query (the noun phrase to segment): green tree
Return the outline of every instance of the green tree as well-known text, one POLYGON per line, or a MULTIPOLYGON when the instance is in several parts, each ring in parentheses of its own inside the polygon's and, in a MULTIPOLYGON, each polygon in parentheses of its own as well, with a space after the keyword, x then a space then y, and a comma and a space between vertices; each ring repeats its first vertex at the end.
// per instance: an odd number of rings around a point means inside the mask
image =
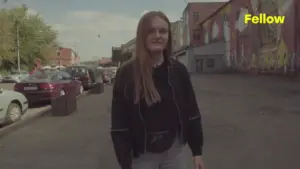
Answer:
POLYGON ((15 55, 15 54, 13 51, 15 47, 15 43, 13 37, 14 36, 12 30, 14 25, 9 18, 8 12, 5 10, 1 10, 0 13, 0 59, 3 60, 7 60, 12 61, 12 60, 15 55))
POLYGON ((7 28, 5 28, 4 33, 3 38, 10 37, 10 41, 8 41, 1 45, 5 47, 0 48, 0 56, 3 61, 2 68, 9 68, 13 67, 16 68, 17 58, 17 36, 19 32, 20 48, 20 56, 21 64, 23 69, 30 69, 33 67, 35 59, 39 58, 43 63, 47 63, 49 55, 55 54, 57 45, 59 46, 56 40, 57 38, 57 32, 52 29, 52 27, 46 24, 41 16, 37 14, 29 14, 27 8, 24 4, 22 7, 10 9, 11 10, 3 10, 0 12, 4 13, 0 17, 3 16, 3 21, 7 21, 7 28), (17 31, 18 27, 20 31, 17 31))

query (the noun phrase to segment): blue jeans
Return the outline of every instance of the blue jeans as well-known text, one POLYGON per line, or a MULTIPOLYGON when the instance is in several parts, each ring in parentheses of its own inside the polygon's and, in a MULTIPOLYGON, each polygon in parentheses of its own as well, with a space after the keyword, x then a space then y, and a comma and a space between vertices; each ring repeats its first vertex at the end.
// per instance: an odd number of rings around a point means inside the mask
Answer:
POLYGON ((170 149, 162 153, 152 153, 148 152, 140 156, 139 158, 133 159, 132 169, 186 169, 187 167, 187 160, 185 150, 184 152, 185 146, 181 144, 179 139, 176 139, 170 149))

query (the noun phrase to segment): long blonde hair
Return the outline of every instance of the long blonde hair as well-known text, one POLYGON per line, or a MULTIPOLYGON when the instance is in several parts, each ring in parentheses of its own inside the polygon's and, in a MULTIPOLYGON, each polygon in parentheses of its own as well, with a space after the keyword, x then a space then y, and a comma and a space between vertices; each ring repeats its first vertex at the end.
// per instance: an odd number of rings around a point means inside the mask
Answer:
POLYGON ((135 100, 135 104, 138 104, 143 97, 149 107, 150 106, 161 101, 161 97, 158 92, 154 83, 152 75, 153 67, 150 55, 146 45, 146 40, 148 33, 151 28, 151 23, 154 18, 158 17, 164 20, 168 23, 169 30, 168 34, 169 36, 167 45, 163 52, 165 59, 170 59, 171 54, 172 50, 172 37, 171 33, 170 22, 166 15, 162 12, 158 11, 152 11, 147 13, 140 19, 137 30, 136 39, 136 50, 135 55, 132 59, 133 63, 134 73, 133 77, 134 81, 135 100))

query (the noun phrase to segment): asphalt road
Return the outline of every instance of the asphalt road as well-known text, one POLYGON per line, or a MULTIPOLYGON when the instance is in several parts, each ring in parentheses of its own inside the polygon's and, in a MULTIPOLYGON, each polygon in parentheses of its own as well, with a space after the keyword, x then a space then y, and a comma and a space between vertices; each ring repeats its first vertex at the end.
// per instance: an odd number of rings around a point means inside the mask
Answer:
MULTIPOLYGON (((203 117, 205 141, 204 152, 204 157, 207 169, 279 169, 288 168, 295 169, 300 168, 299 158, 300 146, 300 106, 299 102, 300 98, 299 82, 292 82, 270 77, 252 77, 241 75, 203 75, 192 78, 195 90, 203 117)), ((0 166, 4 169, 14 169, 18 168, 35 169, 98 169, 102 168, 109 169, 118 169, 112 149, 109 133, 109 107, 111 96, 111 87, 107 87, 105 93, 101 95, 91 95, 78 100, 78 112, 68 117, 56 117, 46 116, 0 140, 0 166)))

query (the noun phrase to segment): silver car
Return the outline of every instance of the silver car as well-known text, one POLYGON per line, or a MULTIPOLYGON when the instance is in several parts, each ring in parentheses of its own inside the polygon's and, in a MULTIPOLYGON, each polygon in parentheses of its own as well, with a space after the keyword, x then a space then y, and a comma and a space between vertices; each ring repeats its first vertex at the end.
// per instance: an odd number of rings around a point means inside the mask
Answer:
POLYGON ((29 74, 27 71, 14 71, 9 74, 11 75, 4 76, 2 80, 3 83, 18 83, 30 75, 29 74))
POLYGON ((24 95, 18 92, 13 91, 9 90, 0 89, 0 124, 9 124, 17 121, 21 119, 22 115, 27 111, 28 107, 28 101, 24 95))

